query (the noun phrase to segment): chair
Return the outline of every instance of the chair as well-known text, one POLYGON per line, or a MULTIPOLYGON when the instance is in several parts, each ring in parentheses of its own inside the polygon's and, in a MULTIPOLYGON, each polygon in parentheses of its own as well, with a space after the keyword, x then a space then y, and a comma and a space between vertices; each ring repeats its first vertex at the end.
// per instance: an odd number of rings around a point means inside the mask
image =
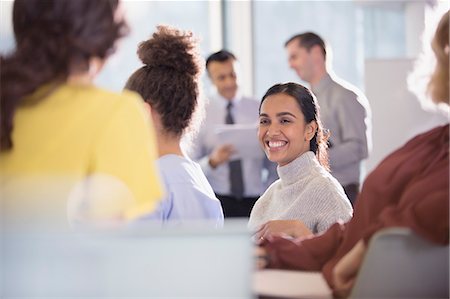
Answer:
POLYGON ((390 228, 379 232, 375 234, 369 244, 367 252, 355 282, 350 298, 449 298, 449 246, 439 246, 423 239, 407 228, 390 228))

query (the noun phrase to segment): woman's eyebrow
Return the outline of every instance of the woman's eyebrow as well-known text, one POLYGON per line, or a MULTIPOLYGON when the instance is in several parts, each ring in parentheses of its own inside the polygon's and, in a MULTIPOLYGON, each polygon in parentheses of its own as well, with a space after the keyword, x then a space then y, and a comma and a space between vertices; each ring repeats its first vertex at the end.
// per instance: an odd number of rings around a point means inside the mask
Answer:
POLYGON ((297 118, 295 115, 289 112, 282 112, 275 114, 278 116, 276 117, 285 116, 287 116, 285 115, 291 116, 295 118, 297 118))
MULTIPOLYGON (((277 113, 276 116, 279 117, 288 115, 289 116, 293 116, 291 117, 298 118, 295 115, 289 112, 279 112, 281 113, 277 113)), ((258 116, 263 117, 269 117, 269 115, 265 113, 260 113, 260 115, 258 116)))

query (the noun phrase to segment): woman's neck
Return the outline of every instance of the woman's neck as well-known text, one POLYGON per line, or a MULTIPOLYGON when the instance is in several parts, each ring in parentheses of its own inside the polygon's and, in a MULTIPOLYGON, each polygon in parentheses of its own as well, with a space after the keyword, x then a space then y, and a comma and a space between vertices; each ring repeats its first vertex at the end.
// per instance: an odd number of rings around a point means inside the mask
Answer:
POLYGON ((98 57, 91 57, 88 62, 88 70, 86 71, 77 71, 75 67, 74 69, 68 77, 67 79, 67 83, 73 85, 92 85, 95 78, 104 66, 105 61, 106 60, 98 57))
POLYGON ((70 85, 92 85, 93 81, 93 78, 91 74, 88 73, 90 72, 87 72, 83 73, 71 74, 67 79, 67 83, 70 85))
POLYGON ((183 152, 182 152, 180 144, 181 140, 181 137, 179 136, 174 137, 173 135, 161 133, 159 132, 157 133, 158 147, 158 151, 159 157, 161 157, 165 155, 172 154, 180 156, 184 156, 183 152))

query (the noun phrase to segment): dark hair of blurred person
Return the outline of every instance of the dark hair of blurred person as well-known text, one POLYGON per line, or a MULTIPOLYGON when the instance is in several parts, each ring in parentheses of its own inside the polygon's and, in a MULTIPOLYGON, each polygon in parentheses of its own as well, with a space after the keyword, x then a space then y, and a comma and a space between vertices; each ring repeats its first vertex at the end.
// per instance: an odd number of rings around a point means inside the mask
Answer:
MULTIPOLYGON (((21 180, 32 175, 35 182, 37 178, 52 177, 48 182, 51 186, 56 180, 67 178, 68 185, 63 194, 45 194, 32 202, 33 188, 13 189, 13 179, 6 181, 11 189, 6 197, 13 198, 18 196, 21 190, 31 190, 23 199, 28 203, 15 202, 21 207, 15 211, 30 212, 29 217, 44 217, 45 212, 53 212, 52 216, 59 217, 69 214, 69 224, 99 219, 117 221, 133 218, 145 211, 153 209, 162 193, 158 175, 153 163, 156 159, 156 146, 152 125, 146 114, 139 96, 130 92, 119 94, 98 88, 92 83, 107 59, 114 51, 116 41, 128 32, 118 0, 45 0, 15 0, 13 7, 13 25, 16 47, 10 54, 1 56, 1 144, 0 161, 2 165, 2 177, 13 177, 21 180), (60 198, 54 202, 60 210, 56 212, 56 206, 50 207, 50 199, 60 198), (80 194, 76 191, 80 185, 85 193, 80 194), (68 210, 63 206, 69 197, 68 210)), ((46 188, 50 192, 64 188, 46 188)), ((15 219, 26 219, 23 215, 15 219)))
POLYGON ((89 60, 95 57, 104 59, 114 51, 114 44, 118 39, 126 34, 127 28, 124 20, 115 20, 115 13, 118 6, 118 0, 85 1, 71 1, 67 0, 51 1, 27 0, 15 0, 13 10, 13 26, 16 42, 16 48, 10 56, 1 56, 1 96, 2 100, 1 113, 1 150, 7 150, 13 147, 12 135, 14 112, 23 97, 32 93, 39 87, 48 83, 58 84, 67 80, 70 75, 89 71, 89 60))

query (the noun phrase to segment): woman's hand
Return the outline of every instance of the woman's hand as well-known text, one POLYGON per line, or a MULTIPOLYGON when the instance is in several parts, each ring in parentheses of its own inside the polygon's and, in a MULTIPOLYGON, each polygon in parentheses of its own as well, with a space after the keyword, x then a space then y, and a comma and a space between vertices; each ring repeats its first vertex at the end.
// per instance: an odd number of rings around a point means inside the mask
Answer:
POLYGON ((361 240, 336 264, 333 270, 332 276, 334 288, 333 293, 334 297, 339 298, 347 298, 350 294, 363 259, 366 251, 366 247, 363 241, 361 240))
POLYGON ((273 220, 269 221, 260 227, 260 229, 255 233, 254 238, 258 244, 263 240, 269 236, 272 236, 276 235, 281 236, 286 236, 294 238, 302 237, 307 236, 313 234, 301 221, 295 220, 273 220))

